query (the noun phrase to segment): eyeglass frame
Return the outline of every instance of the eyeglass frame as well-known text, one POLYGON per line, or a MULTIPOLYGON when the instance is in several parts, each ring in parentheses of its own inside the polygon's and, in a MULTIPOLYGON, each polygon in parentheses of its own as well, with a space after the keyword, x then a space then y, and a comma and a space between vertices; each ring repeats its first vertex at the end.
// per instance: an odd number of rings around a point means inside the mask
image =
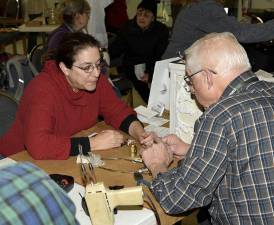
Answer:
POLYGON ((83 67, 78 65, 74 65, 73 63, 72 67, 75 67, 80 69, 86 73, 89 74, 93 72, 96 67, 97 71, 101 71, 102 67, 106 64, 104 64, 104 60, 101 58, 95 63, 88 63, 87 66, 83 67), (88 67, 88 69, 84 68, 87 67, 88 67), (96 63, 100 62, 99 63, 99 64, 96 63))
POLYGON ((206 68, 207 69, 203 69, 196 71, 198 72, 193 73, 190 75, 185 74, 183 78, 185 82, 186 85, 188 85, 188 89, 185 85, 184 87, 187 92, 191 92, 190 91, 189 87, 193 85, 192 84, 191 78, 197 74, 199 74, 199 73, 207 70, 208 71, 216 75, 218 73, 214 71, 214 70, 206 68))

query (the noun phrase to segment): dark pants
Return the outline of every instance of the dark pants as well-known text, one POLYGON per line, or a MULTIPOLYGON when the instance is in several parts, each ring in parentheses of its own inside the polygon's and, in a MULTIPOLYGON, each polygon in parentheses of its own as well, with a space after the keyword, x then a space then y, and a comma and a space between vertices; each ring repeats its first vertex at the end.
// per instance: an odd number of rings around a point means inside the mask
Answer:
POLYGON ((148 103, 149 96, 150 92, 150 89, 148 83, 138 80, 136 76, 133 68, 132 67, 127 69, 126 68, 125 74, 128 79, 131 80, 131 81, 133 85, 136 90, 140 95, 145 102, 148 103))

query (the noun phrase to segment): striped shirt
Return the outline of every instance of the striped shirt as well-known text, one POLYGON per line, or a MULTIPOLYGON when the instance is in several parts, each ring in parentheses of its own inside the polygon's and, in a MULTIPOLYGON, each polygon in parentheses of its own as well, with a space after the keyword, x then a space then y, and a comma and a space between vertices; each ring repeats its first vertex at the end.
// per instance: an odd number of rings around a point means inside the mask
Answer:
POLYGON ((72 225, 79 224, 75 217, 75 206, 64 191, 40 169, 32 164, 28 163, 17 163, 15 164, 1 169, 0 174, 0 225, 9 225, 7 224, 16 225, 72 225))
POLYGON ((263 224, 274 225, 274 219, 274 138, 274 84, 262 81, 244 82, 257 77, 249 71, 242 74, 229 84, 218 103, 208 108, 195 124, 195 135, 186 158, 175 168, 165 173, 159 173, 152 183, 151 189, 166 212, 173 214, 177 214, 193 208, 210 205, 209 211, 211 215, 213 224, 232 225, 263 224))

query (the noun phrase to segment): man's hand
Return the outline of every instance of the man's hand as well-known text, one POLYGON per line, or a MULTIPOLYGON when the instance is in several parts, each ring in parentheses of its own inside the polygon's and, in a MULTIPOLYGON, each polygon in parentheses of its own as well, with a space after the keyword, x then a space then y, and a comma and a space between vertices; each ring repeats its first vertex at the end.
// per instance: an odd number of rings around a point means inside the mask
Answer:
POLYGON ((141 148, 140 153, 144 162, 147 167, 151 172, 154 178, 159 172, 166 172, 168 167, 172 161, 173 157, 172 152, 168 150, 166 144, 165 144, 161 141, 155 144, 154 143, 151 147, 145 148, 141 148))
MULTIPOLYGON (((139 140, 141 145, 143 145, 143 147, 147 148, 152 146, 155 141, 156 143, 157 139, 159 139, 156 133, 152 132, 144 132, 141 136, 140 140, 139 140)), ((159 140, 158 141, 159 143, 159 140)))
POLYGON ((190 145, 184 142, 179 138, 176 135, 172 134, 170 135, 168 135, 162 138, 162 140, 167 146, 168 144, 168 149, 173 153, 174 157, 181 159, 184 158, 187 153, 190 146, 190 145))
POLYGON ((114 130, 105 130, 93 137, 91 137, 89 138, 90 142, 91 150, 100 150, 109 149, 117 147, 120 147, 123 142, 124 142, 124 138, 122 134, 118 131, 114 130))

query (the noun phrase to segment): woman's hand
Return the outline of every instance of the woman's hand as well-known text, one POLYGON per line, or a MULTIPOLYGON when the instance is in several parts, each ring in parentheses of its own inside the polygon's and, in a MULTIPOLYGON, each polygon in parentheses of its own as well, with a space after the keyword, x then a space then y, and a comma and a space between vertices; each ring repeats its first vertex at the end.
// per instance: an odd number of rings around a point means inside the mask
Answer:
POLYGON ((95 136, 89 138, 90 142, 91 150, 102 150, 109 149, 117 147, 120 147, 124 141, 124 137, 119 131, 113 130, 104 130, 95 136))

